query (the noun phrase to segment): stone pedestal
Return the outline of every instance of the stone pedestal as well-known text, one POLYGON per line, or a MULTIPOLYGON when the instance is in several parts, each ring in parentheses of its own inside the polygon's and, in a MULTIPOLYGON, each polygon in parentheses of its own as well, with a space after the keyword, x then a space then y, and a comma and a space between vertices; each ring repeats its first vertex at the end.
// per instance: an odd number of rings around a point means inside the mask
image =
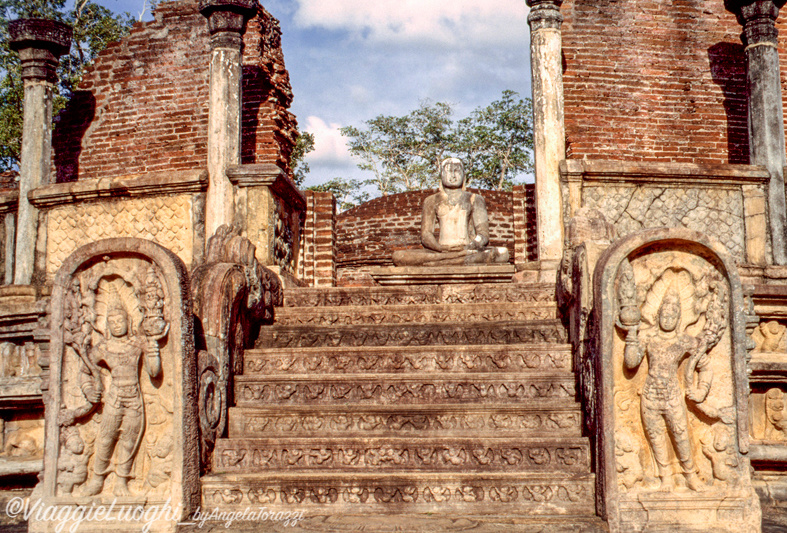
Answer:
POLYGON ((533 124, 538 242, 538 256, 540 260, 557 261, 561 259, 563 243, 563 213, 560 187, 559 162, 565 158, 565 133, 563 117, 563 99, 561 41, 561 26, 563 18, 559 10, 563 0, 527 0, 531 10, 528 19, 531 30, 531 53, 533 108, 534 120, 533 124))
POLYGON ((285 172, 273 164, 250 164, 234 166, 227 169, 226 174, 234 190, 234 223, 256 248, 256 257, 260 264, 278 271, 283 275, 294 276, 298 271, 301 235, 306 211, 306 201, 304 196, 287 176, 285 172))
POLYGON ((59 57, 69 50, 72 32, 70 27, 60 22, 38 19, 15 20, 9 24, 10 46, 19 53, 22 66, 22 77, 24 85, 24 118, 20 168, 19 193, 19 205, 17 219, 14 283, 19 285, 30 284, 33 276, 38 235, 38 210, 31 206, 27 197, 28 192, 48 182, 50 173, 53 88, 57 80, 56 71, 59 57))
POLYGON ((232 186, 225 175, 226 167, 240 164, 242 53, 242 36, 245 30, 246 22, 255 12, 255 3, 250 0, 202 0, 199 5, 201 13, 207 18, 211 41, 210 77, 209 86, 208 157, 208 169, 210 181, 206 202, 206 235, 213 235, 220 225, 233 223, 234 211, 232 186))

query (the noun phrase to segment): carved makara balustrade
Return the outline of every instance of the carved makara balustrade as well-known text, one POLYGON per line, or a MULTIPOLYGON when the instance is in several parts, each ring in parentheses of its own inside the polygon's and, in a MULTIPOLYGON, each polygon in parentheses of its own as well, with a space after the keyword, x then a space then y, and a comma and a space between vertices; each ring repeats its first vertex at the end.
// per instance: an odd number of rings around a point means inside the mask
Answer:
POLYGON ((204 470, 209 467, 216 439, 224 435, 227 427, 227 409, 233 402, 232 388, 233 376, 242 374, 244 366, 243 354, 261 324, 272 322, 274 305, 281 305, 281 288, 278 278, 268 269, 260 265, 255 256, 255 247, 235 226, 222 225, 208 242, 206 261, 191 273, 191 287, 194 304, 194 314, 197 321, 198 387, 201 463, 204 470))

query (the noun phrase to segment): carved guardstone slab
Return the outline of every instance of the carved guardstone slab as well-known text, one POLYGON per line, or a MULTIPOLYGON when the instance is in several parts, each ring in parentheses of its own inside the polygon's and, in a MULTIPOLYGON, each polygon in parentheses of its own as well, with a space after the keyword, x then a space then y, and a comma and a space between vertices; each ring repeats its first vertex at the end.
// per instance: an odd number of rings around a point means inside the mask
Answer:
MULTIPOLYGON (((46 405, 46 438, 43 481, 38 485, 32 500, 40 499, 44 506, 97 508, 103 506, 106 511, 105 517, 80 523, 80 530, 140 531, 148 523, 151 531, 172 531, 199 503, 198 429, 192 318, 187 275, 182 261, 170 251, 150 241, 130 238, 107 239, 82 247, 66 259, 56 275, 52 298, 50 385, 46 405), (143 518, 133 520, 134 511, 143 518)), ((30 531, 53 531, 61 522, 35 514, 30 519, 30 531)))
POLYGON ((600 259, 594 277, 594 318, 598 342, 595 348, 595 434, 597 441, 597 506, 613 531, 761 531, 760 503, 751 485, 749 459, 745 321, 742 291, 736 269, 720 244, 698 233, 683 229, 656 229, 635 234, 610 247, 600 259))

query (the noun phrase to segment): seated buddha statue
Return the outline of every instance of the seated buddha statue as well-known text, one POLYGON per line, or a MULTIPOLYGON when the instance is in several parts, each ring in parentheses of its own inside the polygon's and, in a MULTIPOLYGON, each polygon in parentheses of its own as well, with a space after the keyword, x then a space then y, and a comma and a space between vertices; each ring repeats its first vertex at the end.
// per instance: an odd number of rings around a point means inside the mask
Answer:
POLYGON ((458 158, 447 158, 441 164, 441 184, 440 191, 426 198, 423 205, 421 235, 422 249, 399 250, 394 252, 393 261, 396 266, 432 266, 507 263, 509 257, 507 247, 489 247, 489 223, 485 201, 480 195, 465 190, 465 174, 463 164, 458 158), (439 223, 439 237, 435 236, 435 222, 439 223))

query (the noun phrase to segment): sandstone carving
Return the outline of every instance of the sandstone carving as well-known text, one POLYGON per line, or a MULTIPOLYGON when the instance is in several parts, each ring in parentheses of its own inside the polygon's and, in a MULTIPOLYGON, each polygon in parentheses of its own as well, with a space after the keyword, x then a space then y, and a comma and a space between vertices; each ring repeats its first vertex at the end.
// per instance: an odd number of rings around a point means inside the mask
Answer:
POLYGON ((595 277, 594 314, 599 330, 595 421, 599 446, 598 488, 603 509, 612 531, 642 530, 643 524, 667 529, 684 524, 701 523, 710 529, 735 527, 745 531, 759 531, 759 503, 751 484, 748 459, 747 353, 743 295, 736 272, 719 245, 689 230, 663 230, 642 232, 617 242, 601 257, 595 277), (735 510, 728 514, 716 512, 721 504, 735 510))
POLYGON ((758 326, 752 334, 753 339, 756 344, 755 352, 766 353, 787 353, 787 345, 784 340, 787 327, 775 320, 771 320, 766 322, 760 322, 758 326))
POLYGON ((787 416, 786 401, 787 399, 783 390, 775 387, 768 390, 765 395, 765 417, 767 421, 764 436, 766 440, 787 440, 787 416))
POLYGON ((221 225, 208 242, 206 262, 192 271, 191 289, 194 302, 194 314, 202 326, 199 341, 198 371, 199 381, 198 403, 201 443, 201 465, 207 469, 216 439, 224 435, 227 422, 227 411, 231 396, 232 376, 243 373, 243 354, 253 336, 252 329, 273 320, 273 306, 281 304, 281 286, 276 276, 257 261, 255 254, 255 246, 233 226, 221 225))
POLYGON ((508 262, 508 250, 504 247, 488 247, 489 239, 489 223, 485 202, 480 195, 466 191, 464 166, 458 158, 448 158, 441 163, 441 190, 424 201, 421 224, 421 238, 423 249, 394 251, 393 261, 396 266, 435 266, 508 262), (439 237, 435 237, 435 222, 439 223, 440 232, 439 237))
MULTIPOLYGON (((136 239, 111 239, 83 247, 67 259, 58 273, 52 297, 52 362, 50 366, 50 397, 46 406, 47 437, 44 479, 39 489, 45 500, 55 498, 63 505, 76 505, 92 497, 102 501, 116 497, 130 503, 155 505, 169 499, 187 512, 195 503, 198 461, 193 444, 196 434, 193 337, 184 266, 177 257, 154 243, 136 239)), ((31 531, 47 530, 49 523, 32 521, 31 531)), ((156 527, 164 531, 173 528, 174 524, 160 523, 156 527)))

